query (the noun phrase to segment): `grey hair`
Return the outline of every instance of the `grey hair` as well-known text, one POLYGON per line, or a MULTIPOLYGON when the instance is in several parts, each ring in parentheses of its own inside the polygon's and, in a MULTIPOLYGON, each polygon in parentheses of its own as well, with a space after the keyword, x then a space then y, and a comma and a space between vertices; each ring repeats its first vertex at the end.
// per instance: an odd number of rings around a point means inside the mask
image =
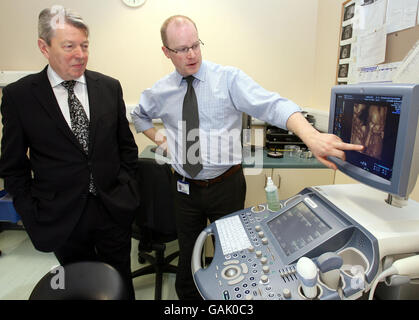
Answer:
POLYGON ((49 46, 51 43, 51 39, 54 35, 56 29, 63 28, 65 23, 69 24, 79 29, 84 31, 88 38, 89 33, 89 29, 79 14, 69 9, 67 9, 61 6, 53 6, 53 7, 44 9, 40 12, 38 22, 38 37, 44 40, 49 46))
POLYGON ((186 21, 188 21, 192 23, 198 32, 197 27, 194 21, 190 18, 186 16, 182 15, 175 15, 166 19, 161 27, 160 31, 161 35, 162 42, 164 46, 168 46, 167 39, 167 29, 169 24, 173 21, 177 23, 182 23, 186 21))

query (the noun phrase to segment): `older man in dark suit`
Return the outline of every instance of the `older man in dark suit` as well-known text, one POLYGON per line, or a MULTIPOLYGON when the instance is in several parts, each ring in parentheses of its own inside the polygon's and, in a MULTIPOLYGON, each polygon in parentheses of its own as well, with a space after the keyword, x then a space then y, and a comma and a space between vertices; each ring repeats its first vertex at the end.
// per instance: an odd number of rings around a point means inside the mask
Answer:
POLYGON ((49 65, 40 73, 28 76, 4 88, 1 109, 3 125, 0 166, 0 176, 4 178, 5 188, 13 197, 14 204, 35 247, 42 251, 53 251, 61 265, 84 260, 97 260, 107 262, 119 270, 128 283, 132 298, 134 294, 130 274, 131 226, 134 211, 139 207, 138 189, 134 177, 138 155, 138 150, 128 124, 120 83, 114 79, 96 72, 86 70, 88 58, 88 28, 79 15, 61 7, 42 10, 39 16, 39 33, 38 46, 44 56, 48 59, 49 65))

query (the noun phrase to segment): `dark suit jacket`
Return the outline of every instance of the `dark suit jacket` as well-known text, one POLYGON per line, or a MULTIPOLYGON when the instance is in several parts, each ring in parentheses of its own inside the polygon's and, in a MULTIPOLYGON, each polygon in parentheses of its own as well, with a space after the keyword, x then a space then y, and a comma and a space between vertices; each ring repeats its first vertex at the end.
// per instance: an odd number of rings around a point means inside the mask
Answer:
POLYGON ((4 88, 1 107, 3 126, 0 165, 0 176, 4 178, 5 188, 14 198, 14 204, 35 247, 42 251, 53 251, 65 242, 79 219, 84 207, 88 194, 89 177, 92 172, 98 195, 114 219, 118 223, 130 227, 133 219, 133 212, 139 205, 138 188, 134 179, 138 156, 138 150, 128 124, 120 83, 116 80, 96 72, 86 70, 85 75, 87 84, 90 112, 89 156, 86 155, 64 118, 55 97, 47 76, 47 67, 42 72, 28 76, 4 88))

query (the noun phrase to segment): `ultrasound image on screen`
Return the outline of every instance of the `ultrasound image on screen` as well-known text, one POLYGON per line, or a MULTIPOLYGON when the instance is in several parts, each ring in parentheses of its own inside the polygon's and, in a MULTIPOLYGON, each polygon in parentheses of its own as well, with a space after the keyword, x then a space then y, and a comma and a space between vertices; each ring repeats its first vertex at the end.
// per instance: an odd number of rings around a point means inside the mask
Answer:
POLYGON ((333 133, 340 137, 344 142, 364 145, 364 150, 360 152, 352 151, 346 151, 346 161, 362 169, 372 173, 387 180, 391 179, 392 175, 399 120, 400 116, 400 107, 403 97, 397 96, 346 94, 338 94, 336 98, 336 103, 335 116, 333 128, 333 133))
POLYGON ((387 111, 388 107, 387 106, 369 105, 359 103, 354 104, 354 109, 352 121, 352 127, 350 143, 363 145, 365 147, 362 153, 374 158, 381 160, 382 158, 382 153, 387 111))
POLYGON ((267 223, 270 230, 277 240, 286 256, 289 256, 305 247, 310 243, 331 229, 331 228, 316 215, 302 202, 301 202, 287 211, 286 211, 267 223))

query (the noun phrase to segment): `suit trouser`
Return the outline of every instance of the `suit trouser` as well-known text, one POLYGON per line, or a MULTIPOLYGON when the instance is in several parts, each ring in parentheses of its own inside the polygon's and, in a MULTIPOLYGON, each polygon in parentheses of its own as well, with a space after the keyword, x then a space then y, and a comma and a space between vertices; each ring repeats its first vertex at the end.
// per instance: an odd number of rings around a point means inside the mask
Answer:
POLYGON ((175 212, 179 246, 180 252, 175 286, 178 297, 182 300, 191 299, 201 299, 193 280, 191 268, 191 261, 193 248, 197 238, 207 225, 207 219, 212 222, 230 213, 243 209, 246 192, 246 184, 242 168, 221 182, 217 182, 206 187, 197 185, 192 182, 189 183, 190 189, 190 195, 183 194, 177 191, 177 181, 182 178, 176 173, 173 174, 172 185, 174 189, 175 212))
POLYGON ((65 265, 71 263, 81 261, 101 261, 109 264, 119 271, 127 285, 130 299, 134 299, 135 297, 131 276, 131 262, 130 258, 131 246, 131 226, 124 227, 114 222, 107 210, 98 197, 90 195, 80 219, 69 238, 64 245, 55 251, 54 253, 61 265, 65 265))

